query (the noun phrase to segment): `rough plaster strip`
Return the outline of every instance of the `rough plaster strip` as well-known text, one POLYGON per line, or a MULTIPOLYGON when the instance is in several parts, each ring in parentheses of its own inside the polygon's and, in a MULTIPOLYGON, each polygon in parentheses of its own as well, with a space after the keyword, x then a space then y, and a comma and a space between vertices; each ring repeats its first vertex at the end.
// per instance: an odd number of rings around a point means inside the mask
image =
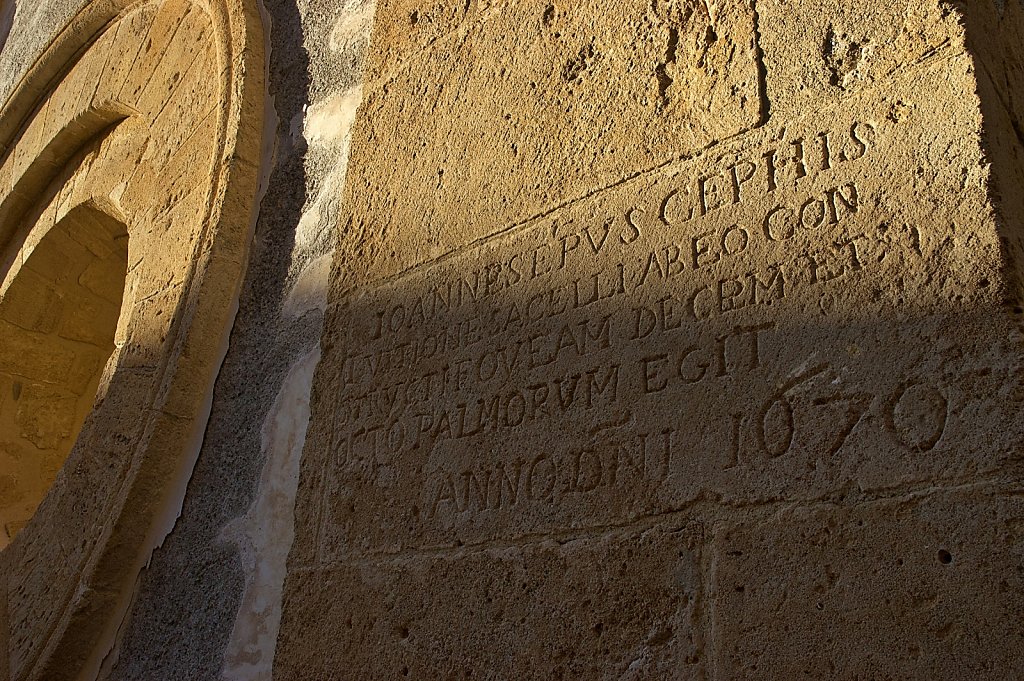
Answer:
POLYGON ((329 284, 329 277, 334 254, 329 252, 313 260, 301 271, 286 298, 282 311, 285 318, 292 319, 298 319, 308 312, 315 310, 325 311, 327 302, 326 294, 329 284))
POLYGON ((240 606, 224 655, 222 678, 226 681, 246 681, 269 680, 271 676, 274 650, 281 618, 281 603, 288 555, 294 535, 294 511, 300 460, 310 416, 309 399, 315 370, 320 358, 318 347, 297 361, 289 372, 263 426, 262 439, 266 460, 260 479, 258 496, 245 515, 231 522, 222 532, 221 537, 238 546, 246 581, 240 606))
MULTIPOLYGON (((316 349, 295 361, 278 394, 262 428, 264 465, 255 499, 246 514, 226 526, 221 536, 238 547, 246 577, 242 600, 225 652, 221 678, 227 681, 270 681, 280 617, 287 556, 293 539, 294 508, 299 466, 309 418, 309 399, 314 371, 320 357, 318 340, 322 324, 316 324, 313 332, 316 349)), ((301 261, 316 241, 315 233, 334 230, 337 220, 337 202, 330 199, 341 192, 347 166, 350 119, 343 134, 331 136, 324 144, 337 150, 334 164, 317 195, 304 212, 296 231, 307 233, 297 235, 292 257, 293 265, 301 261)), ((282 313, 284 319, 301 317, 306 312, 326 309, 330 267, 333 251, 309 261, 295 279, 286 297, 282 313)))
MULTIPOLYGON (((354 123, 357 110, 362 98, 362 85, 357 85, 333 95, 309 107, 304 123, 304 135, 311 145, 344 147, 349 143, 351 127, 354 123)), ((342 153, 347 158, 347 151, 342 153)))
MULTIPOLYGON (((261 430, 264 465, 256 496, 247 513, 224 528, 221 537, 237 545, 246 577, 241 603, 226 649, 221 677, 225 681, 270 681, 281 613, 287 557, 294 537, 294 508, 302 450, 309 421, 309 402, 314 372, 320 357, 318 340, 322 324, 316 324, 313 331, 316 348, 293 363, 261 430)), ((292 282, 282 308, 282 319, 297 319, 307 313, 326 310, 333 249, 310 260, 324 234, 333 242, 348 162, 352 126, 362 97, 362 87, 357 85, 328 96, 308 107, 300 127, 295 120, 292 127, 300 129, 308 145, 329 153, 333 159, 314 198, 305 207, 297 225, 292 255, 292 282)), ((345 12, 358 11, 358 28, 369 31, 374 3, 348 3, 339 21, 345 22, 345 12)))

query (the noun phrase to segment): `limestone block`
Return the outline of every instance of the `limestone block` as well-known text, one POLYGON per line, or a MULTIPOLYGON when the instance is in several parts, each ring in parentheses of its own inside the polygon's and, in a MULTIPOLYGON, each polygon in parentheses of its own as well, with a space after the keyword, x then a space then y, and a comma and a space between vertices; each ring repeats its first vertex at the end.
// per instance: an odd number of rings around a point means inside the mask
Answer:
POLYGON ((211 47, 209 29, 200 27, 192 31, 187 45, 182 45, 165 55, 160 69, 153 76, 154 81, 161 80, 165 89, 173 87, 172 96, 165 106, 143 103, 144 110, 155 112, 152 124, 155 134, 175 140, 178 145, 192 134, 194 127, 206 119, 207 113, 215 109, 220 84, 207 75, 221 68, 217 54, 211 47))
POLYGON ((687 526, 635 532, 612 532, 586 540, 556 541, 497 547, 438 557, 420 554, 369 560, 322 573, 316 580, 294 581, 286 596, 286 611, 279 645, 296 652, 275 668, 275 677, 354 679, 379 678, 411 679, 458 678, 467 670, 483 670, 494 678, 663 679, 697 679, 704 669, 703 642, 698 622, 701 610, 700 530, 687 526))
POLYGON ((216 135, 217 118, 215 109, 202 111, 199 119, 192 123, 193 127, 182 137, 182 143, 166 155, 159 154, 151 158, 144 157, 143 162, 151 166, 150 176, 153 182, 177 189, 166 197, 168 201, 173 201, 200 184, 208 167, 216 161, 210 158, 209 143, 216 135))
POLYGON ((56 387, 33 383, 28 383, 18 403, 17 420, 23 438, 33 443, 41 450, 52 450, 73 434, 74 420, 78 395, 56 387))
POLYGON ((561 4, 534 1, 509 2, 466 29, 424 50, 406 67, 365 93, 353 138, 353 157, 371 154, 377 162, 351 164, 346 203, 351 209, 341 244, 348 254, 363 250, 376 256, 374 276, 386 275, 414 264, 417 257, 437 256, 594 191, 757 126, 763 119, 763 106, 752 7, 743 0, 719 3, 713 17, 703 2, 653 3, 640 0, 561 4), (427 138, 420 132, 426 123, 435 129, 427 138), (400 196, 387 189, 402 186, 400 196))
MULTIPOLYGON (((151 413, 147 410, 138 408, 140 404, 152 402, 156 371, 151 368, 131 368, 123 366, 118 362, 111 372, 100 392, 94 395, 96 402, 93 412, 103 412, 110 421, 94 418, 86 418, 79 435, 82 444, 95 454, 90 461, 79 463, 80 471, 88 471, 87 477, 100 479, 104 476, 121 476, 126 474, 131 463, 120 454, 125 451, 131 451, 145 445, 148 434, 152 427, 151 413)), ((99 491, 90 491, 96 497, 100 496, 99 491)))
POLYGON ((54 331, 63 311, 63 303, 50 282, 27 268, 19 275, 32 285, 12 287, 5 292, 2 309, 2 318, 15 325, 30 331, 48 334, 54 331))
POLYGON ((624 520, 674 510, 708 493, 736 502, 821 498, 852 483, 869 491, 995 472, 1012 460, 1024 426, 1014 417, 1020 386, 1019 330, 1001 310, 1008 284, 1002 281, 998 235, 989 223, 978 109, 951 109, 950 72, 969 73, 969 59, 951 54, 838 107, 760 130, 697 158, 643 177, 339 302, 327 331, 330 384, 322 402, 333 440, 310 452, 325 472, 321 545, 332 557, 393 545, 446 545, 624 520), (934 131, 928 122, 941 117, 948 126, 934 131))
POLYGON ((44 128, 43 136, 48 139, 53 139, 66 125, 68 120, 74 120, 86 109, 98 86, 98 78, 105 65, 105 61, 99 56, 109 45, 113 38, 113 35, 103 35, 97 45, 100 49, 84 56, 80 68, 75 70, 67 84, 67 86, 50 99, 46 112, 46 117, 42 121, 44 128))
POLYGON ((99 103, 116 99, 140 54, 148 30, 158 10, 158 5, 154 4, 139 8, 137 11, 131 13, 115 26, 106 49, 95 54, 104 64, 103 69, 96 81, 96 86, 82 104, 82 109, 87 109, 99 103))
MULTIPOLYGON (((155 13, 140 18, 142 23, 137 26, 123 26, 127 32, 125 46, 135 43, 140 47, 130 60, 121 61, 121 72, 103 79, 112 87, 116 87, 116 100, 141 106, 141 95, 161 63, 167 50, 173 46, 178 29, 186 24, 196 27, 203 10, 193 7, 189 0, 170 0, 153 6, 155 13)), ((93 102, 104 100, 104 89, 99 89, 93 102)))
POLYGON ((152 368, 159 365, 161 359, 167 352, 168 335, 176 313, 178 298, 181 294, 180 284, 162 287, 143 296, 139 290, 134 291, 132 314, 126 319, 124 333, 125 338, 132 340, 118 350, 118 365, 127 368, 152 368))
POLYGON ((124 250, 127 237, 124 226, 115 219, 98 212, 98 211, 77 211, 73 220, 67 222, 67 232, 70 238, 82 245, 91 253, 93 258, 98 258, 102 260, 109 260, 124 250))
POLYGON ((118 273, 117 268, 112 267, 110 263, 99 259, 94 259, 81 274, 78 280, 79 285, 91 293, 109 303, 120 305, 125 284, 124 271, 118 273))
MULTIPOLYGON (((210 48, 214 37, 209 16, 199 7, 193 6, 174 30, 165 49, 157 56, 156 44, 150 54, 154 55, 154 61, 139 60, 125 85, 138 79, 145 84, 134 100, 139 110, 148 112, 155 120, 169 109, 176 112, 182 106, 196 106, 195 94, 201 97, 199 105, 179 120, 200 119, 206 108, 214 104, 217 86, 216 80, 200 76, 216 72, 217 53, 210 48)), ((185 135, 188 131, 180 128, 173 133, 158 129, 157 134, 172 141, 179 135, 185 135)), ((122 96, 133 102, 132 96, 122 91, 122 96)), ((151 30, 150 39, 155 35, 151 30)), ((156 23, 153 30, 158 30, 156 23)))
POLYGON ((75 292, 73 304, 66 309, 59 326, 58 335, 62 338, 91 345, 109 350, 112 338, 111 332, 116 326, 120 311, 120 299, 113 303, 108 299, 97 296, 79 286, 75 292))
MULTIPOLYGON (((98 347, 90 343, 76 342, 64 346, 64 351, 74 358, 67 382, 67 387, 74 392, 83 396, 88 392, 90 396, 95 393, 97 380, 105 362, 110 355, 110 348, 109 338, 105 338, 106 342, 104 347, 98 347)), ((113 328, 108 317, 106 333, 110 334, 113 328)))
MULTIPOLYGON (((69 159, 66 165, 59 174, 57 183, 63 185, 54 194, 40 218, 40 222, 33 226, 33 231, 39 231, 40 225, 47 231, 50 227, 50 216, 53 216, 53 226, 65 218, 76 206, 71 204, 77 182, 83 171, 90 166, 95 157, 89 153, 83 154, 79 152, 69 159)), ((106 253, 108 249, 101 252, 106 253)), ((55 183, 51 182, 51 187, 55 183)))
MULTIPOLYGON (((38 248, 39 241, 44 234, 31 234, 24 255, 25 259, 24 268, 29 281, 36 280, 48 281, 60 286, 79 277, 94 257, 83 244, 73 238, 65 231, 51 230, 43 233, 48 235, 49 248, 38 248)), ((32 289, 39 290, 34 285, 32 289)))
POLYGON ((1024 506, 1019 488, 1006 494, 954 493, 927 498, 875 502, 851 508, 821 507, 780 511, 760 521, 724 526, 715 533, 711 596, 716 642, 715 679, 851 678, 854 671, 862 678, 1017 678, 1024 674, 1024 626, 1019 615, 1024 605, 1024 506))
POLYGON ((41 334, 29 333, 0 318, 0 336, 4 341, 4 352, 0 354, 0 371, 9 375, 25 376, 27 378, 46 378, 53 383, 61 383, 67 380, 71 373, 73 362, 73 354, 60 351, 60 342, 49 341, 50 337, 41 334))
POLYGON ((136 293, 141 299, 180 284, 183 277, 179 267, 180 263, 189 262, 197 255, 193 250, 196 238, 202 233, 203 223, 209 209, 211 187, 194 177, 168 191, 152 198, 153 213, 143 226, 144 231, 141 236, 145 243, 147 258, 138 272, 139 280, 136 293))
POLYGON ((106 209, 115 214, 124 215, 132 214, 137 206, 126 204, 123 197, 126 186, 137 176, 141 157, 145 151, 144 140, 148 135, 141 121, 130 120, 122 123, 100 142, 99 146, 86 156, 70 187, 70 191, 66 203, 67 210, 88 202, 96 202, 99 195, 107 204, 106 209))
POLYGON ((86 671, 95 645, 110 625, 121 620, 165 506, 183 495, 214 374, 223 352, 246 251, 257 181, 263 109, 263 42, 255 3, 248 1, 104 0, 85 4, 24 77, 0 115, 0 163, 6 188, 0 198, 0 245, 5 263, 16 263, 2 293, 40 274, 62 298, 61 320, 52 329, 18 308, 14 316, 39 332, 1 320, 0 370, 11 378, 3 386, 13 394, 30 374, 49 390, 68 389, 75 397, 33 399, 26 393, 4 401, 0 419, 3 440, 23 447, 19 424, 29 438, 53 447, 32 462, 45 478, 33 493, 28 514, 6 524, 8 531, 36 513, 2 556, 4 576, 13 575, 0 599, 4 616, 0 639, 5 679, 71 679, 86 671), (173 177, 156 177, 146 156, 178 162, 173 177), (196 133, 202 133, 182 154, 177 154, 196 133), (128 294, 120 311, 122 286, 128 294))
POLYGON ((14 477, 10 475, 0 475, 0 496, 5 500, 4 505, 6 506, 10 504, 20 502, 23 498, 25 492, 14 477))
POLYGON ((763 52, 766 75, 766 93, 773 115, 789 118, 840 100, 847 94, 883 81, 951 43, 962 49, 965 38, 961 23, 963 16, 948 4, 939 2, 823 3, 810 0, 768 0, 758 3, 759 45, 763 52))
POLYGON ((0 164, 0 190, 5 194, 12 190, 13 176, 13 166, 9 163, 0 164))
MULTIPOLYGON (((6 158, 5 162, 10 164, 12 169, 11 173, 12 181, 16 185, 28 170, 30 165, 39 159, 46 146, 48 139, 44 137, 45 105, 44 105, 43 115, 30 122, 23 136, 23 143, 6 158)), ((44 157, 44 162, 52 163, 52 159, 44 157)))

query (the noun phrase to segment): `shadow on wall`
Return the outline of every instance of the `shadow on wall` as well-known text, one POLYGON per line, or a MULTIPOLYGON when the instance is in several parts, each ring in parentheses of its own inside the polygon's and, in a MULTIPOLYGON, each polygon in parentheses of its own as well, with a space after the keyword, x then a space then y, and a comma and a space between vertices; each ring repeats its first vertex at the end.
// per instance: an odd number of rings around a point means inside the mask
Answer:
POLYGON ((259 205, 259 217, 228 352, 215 384, 213 404, 200 454, 186 492, 182 513, 141 581, 133 610, 125 623, 115 663, 100 676, 108 680, 150 678, 218 678, 244 672, 249 679, 268 679, 274 639, 271 630, 258 622, 236 624, 251 573, 264 569, 258 547, 247 537, 224 537, 222 530, 234 519, 244 517, 254 501, 263 465, 265 421, 293 361, 319 339, 320 320, 300 319, 279 326, 275 316, 289 290, 289 272, 297 228, 307 202, 306 142, 295 122, 302 120, 310 94, 310 57, 305 48, 302 18, 294 0, 264 0, 264 23, 268 41, 268 94, 274 110, 268 112, 264 157, 266 190, 259 205), (247 646, 244 659, 230 660, 225 672, 225 653, 237 625, 247 646))
MULTIPOLYGON (((904 501, 885 500, 875 518, 837 511, 820 543, 802 528, 790 535, 792 573, 737 542, 706 558, 692 555, 688 536, 655 541, 646 521, 656 518, 669 531, 684 511, 712 529, 719 520, 743 521, 746 509, 836 499, 851 505, 946 486, 1018 483, 1021 418, 1020 291, 1010 267, 1020 259, 1020 195, 1003 191, 1004 221, 988 221, 988 194, 967 182, 982 155, 971 144, 976 112, 947 104, 964 96, 948 62, 935 59, 873 98, 852 98, 787 125, 785 134, 754 133, 726 148, 583 200, 353 296, 329 316, 296 512, 296 532, 275 671, 278 678, 444 678, 468 667, 499 676, 598 678, 648 663, 635 649, 646 640, 665 665, 648 675, 664 679, 705 654, 689 645, 686 628, 703 608, 711 611, 722 665, 765 658, 784 679, 799 675, 793 649, 808 650, 814 678, 835 676, 822 668, 837 653, 839 670, 870 656, 872 677, 989 667, 1016 677, 1021 590, 993 596, 1018 562, 1022 533, 1005 529, 980 494, 959 505, 972 522, 948 521, 949 512, 922 511, 888 537, 867 534, 904 501), (751 182, 716 206, 687 204, 710 177, 721 182, 744 167, 751 182), (787 169, 784 183, 766 163, 781 148, 807 139, 827 140, 787 169), (947 610, 962 631, 981 630, 987 643, 931 637, 928 620, 947 610), (896 651, 887 634, 903 616, 900 631, 918 632, 924 645, 896 651), (715 579, 724 586, 717 598, 695 607, 715 579), (742 641, 752 649, 734 657, 721 642, 742 641), (821 565, 837 566, 825 599, 821 565), (930 594, 925 605, 909 603, 916 588, 930 594), (781 604, 789 599, 787 627, 777 626, 781 604), (968 567, 961 579, 946 568, 955 561, 968 567), (616 534, 631 523, 637 539, 616 534)), ((982 113, 994 130, 982 141, 1002 186, 1020 184, 1019 105, 1008 94, 1001 103, 986 76, 980 87, 982 113)), ((971 19, 977 60, 1001 82, 1000 67, 1017 62, 1019 38, 994 40, 993 15, 971 19)), ((406 200, 401 182, 381 183, 406 200)), ((410 226, 393 220, 392 234, 410 226)))
MULTIPOLYGON (((651 678, 666 678, 704 654, 686 638, 702 607, 714 608, 733 641, 747 641, 748 605, 732 589, 703 606, 694 601, 714 579, 783 581, 792 594, 793 629, 763 626, 768 651, 785 651, 808 642, 830 653, 836 629, 854 642, 838 654, 866 650, 885 660, 892 612, 909 612, 906 631, 926 632, 931 611, 905 605, 916 587, 932 592, 966 630, 980 629, 991 647, 925 639, 921 661, 893 654, 893 665, 870 675, 879 678, 948 667, 956 678, 984 662, 1008 672, 1020 667, 1010 653, 1023 633, 1011 614, 1022 606, 1020 591, 1008 592, 1006 608, 992 609, 989 591, 1013 565, 1022 540, 995 541, 989 503, 978 494, 958 503, 982 522, 962 526, 918 512, 901 540, 866 538, 857 515, 840 515, 820 559, 781 577, 744 547, 704 560, 702 529, 744 520, 746 510, 812 503, 853 490, 899 509, 893 499, 933 488, 1012 481, 1022 438, 1020 331, 1010 311, 1016 296, 1002 302, 971 252, 943 252, 949 221, 944 213, 909 225, 896 197, 865 173, 856 198, 812 231, 788 221, 775 244, 758 221, 705 220, 683 249, 663 248, 661 224, 603 220, 581 207, 508 237, 486 253, 471 249, 353 298, 328 326, 303 468, 275 678, 449 678, 460 668, 486 669, 498 678, 599 678, 624 671, 638 644, 672 621, 644 663, 651 678), (827 616, 813 616, 821 564, 835 561, 839 582, 859 585, 827 616), (994 566, 960 582, 943 571, 951 553, 966 565, 994 566), (907 566, 879 585, 877 567, 895 556, 907 566), (678 533, 678 512, 697 530, 678 533)), ((832 209, 803 194, 780 188, 781 201, 832 209)), ((780 551, 810 551, 805 534, 780 551)), ((756 607, 775 613, 771 586, 756 607)))
POLYGON ((15 0, 0 0, 0 51, 2 51, 8 39, 13 23, 16 10, 16 4, 15 0))
POLYGON ((30 519, 63 465, 95 400, 103 369, 114 348, 127 270, 128 238, 125 225, 91 204, 83 204, 69 212, 34 245, 24 263, 15 262, 0 289, 0 549, 5 548, 30 519))

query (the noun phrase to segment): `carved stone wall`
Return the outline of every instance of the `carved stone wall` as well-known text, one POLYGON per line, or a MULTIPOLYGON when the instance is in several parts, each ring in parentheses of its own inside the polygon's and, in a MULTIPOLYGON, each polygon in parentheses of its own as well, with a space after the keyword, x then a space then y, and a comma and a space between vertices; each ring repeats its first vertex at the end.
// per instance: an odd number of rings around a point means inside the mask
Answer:
POLYGON ((125 325, 117 335, 127 271, 128 239, 125 225, 88 204, 81 204, 55 225, 52 214, 40 221, 50 226, 43 234, 37 234, 26 259, 12 263, 0 292, 0 345, 3 349, 2 393, 10 403, 2 410, 5 463, 0 542, 4 548, 32 516, 64 462, 94 402, 103 369, 118 340, 123 345, 125 325))
POLYGON ((359 116, 300 485, 275 671, 278 678, 1011 678, 1022 674, 1022 592, 1020 243, 1021 207, 1021 2, 826 3, 758 1, 615 3, 509 2, 395 2, 379 6, 359 116))
POLYGON ((820 3, 809 0, 468 0, 0 0, 0 586, 0 679, 561 679, 1018 678, 1021 669, 1024 550, 1020 265, 1024 250, 1024 4, 1019 0, 820 3))

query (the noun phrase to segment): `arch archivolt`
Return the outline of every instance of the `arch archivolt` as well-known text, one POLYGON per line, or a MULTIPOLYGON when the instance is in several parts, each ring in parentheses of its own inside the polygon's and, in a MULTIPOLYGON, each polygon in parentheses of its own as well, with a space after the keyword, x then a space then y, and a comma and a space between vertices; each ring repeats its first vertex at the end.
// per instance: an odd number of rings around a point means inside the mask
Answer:
MULTIPOLYGON (((0 531, 16 537, 0 554, 0 571, 8 574, 6 593, 0 592, 0 615, 7 612, 9 641, 0 640, 0 663, 14 679, 72 679, 96 662, 96 647, 123 611, 126 591, 151 547, 155 523, 163 507, 181 493, 194 459, 194 442, 202 430, 213 379, 222 355, 246 256, 258 182, 263 105, 263 43, 255 8, 249 0, 94 0, 71 22, 20 84, 0 115, 0 308, 37 290, 42 311, 62 305, 62 313, 12 315, 6 332, 35 343, 58 343, 73 359, 59 366, 90 366, 86 415, 62 466, 34 467, 53 479, 33 482, 38 508, 5 509, 3 473, 7 470, 7 488, 18 490, 19 462, 5 461, 4 440, 18 440, 22 462, 39 438, 19 425, 0 426, 0 521, 12 521, 0 531), (90 361, 77 359, 91 343, 101 351, 90 361), (77 328, 94 322, 96 333, 77 328)), ((61 388, 65 369, 24 368, 14 356, 6 358, 14 384, 61 388)))

